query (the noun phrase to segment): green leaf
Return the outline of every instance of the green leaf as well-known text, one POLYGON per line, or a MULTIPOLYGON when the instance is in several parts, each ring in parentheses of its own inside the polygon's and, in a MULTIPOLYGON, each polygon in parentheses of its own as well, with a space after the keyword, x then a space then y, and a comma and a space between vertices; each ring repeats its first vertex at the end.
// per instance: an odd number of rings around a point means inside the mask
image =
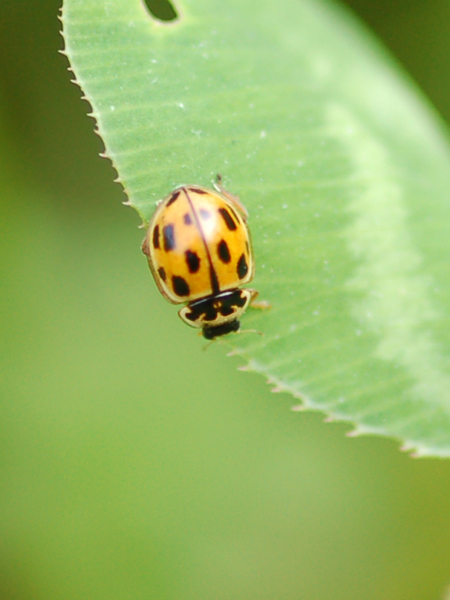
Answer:
POLYGON ((105 146, 132 205, 147 223, 156 201, 182 182, 210 186, 217 172, 223 174, 225 186, 241 198, 249 210, 257 267, 254 286, 273 308, 263 312, 249 310, 244 318, 244 329, 257 329, 266 335, 229 335, 226 341, 245 360, 247 369, 263 373, 278 390, 291 392, 307 408, 324 410, 330 418, 355 423, 355 432, 395 436, 418 455, 450 456, 449 282, 450 152, 443 125, 388 55, 351 16, 333 4, 300 0, 228 0, 184 0, 177 4, 178 19, 166 24, 153 18, 140 0, 64 0, 63 22, 66 51, 76 78, 89 101, 105 146))

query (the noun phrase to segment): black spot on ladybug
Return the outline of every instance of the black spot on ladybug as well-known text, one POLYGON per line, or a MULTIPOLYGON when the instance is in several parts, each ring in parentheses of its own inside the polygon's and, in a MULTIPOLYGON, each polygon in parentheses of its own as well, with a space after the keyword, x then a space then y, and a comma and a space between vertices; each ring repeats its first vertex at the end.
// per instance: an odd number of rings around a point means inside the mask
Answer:
POLYGON ((248 266, 245 254, 242 254, 238 261, 237 266, 237 272, 239 279, 242 279, 247 275, 248 271, 248 266))
POLYGON ((247 300, 246 299, 246 298, 242 292, 243 291, 238 291, 239 293, 234 299, 235 305, 242 308, 243 307, 245 306, 247 300))
POLYGON ((219 307, 219 311, 222 316, 230 316, 230 315, 235 313, 236 311, 234 307, 233 306, 229 306, 225 304, 223 304, 223 305, 219 307))
POLYGON ((170 251, 174 249, 175 247, 174 226, 172 225, 168 225, 163 228, 164 248, 165 251, 170 251))
POLYGON ((199 211, 201 218, 205 220, 209 219, 211 217, 211 213, 208 210, 201 208, 199 211))
POLYGON ((159 237, 159 227, 160 226, 156 225, 153 232, 153 247, 156 249, 160 248, 159 237))
POLYGON ((172 276, 172 284, 175 294, 181 297, 184 296, 188 296, 190 292, 190 289, 188 284, 185 279, 179 276, 172 276))
POLYGON ((228 246, 225 240, 222 239, 219 243, 217 247, 217 249, 218 255, 221 261, 225 263, 229 263, 231 259, 231 258, 228 246))
POLYGON ((196 314, 191 311, 192 312, 187 312, 185 315, 185 317, 189 320, 193 322, 195 322, 197 319, 198 318, 196 314))
POLYGON ((224 220, 228 229, 231 231, 233 231, 237 229, 237 225, 228 210, 224 208, 219 208, 219 212, 224 220))
POLYGON ((190 187, 189 190, 195 193, 200 194, 208 194, 209 192, 200 188, 192 187, 190 187))
POLYGON ((160 277, 163 281, 166 281, 166 273, 164 268, 162 267, 161 266, 158 270, 158 273, 160 277))
POLYGON ((194 252, 187 250, 185 253, 185 257, 188 268, 190 273, 195 273, 199 270, 200 266, 200 259, 198 255, 194 252))
POLYGON ((190 225, 192 224, 192 220, 190 215, 191 214, 187 213, 185 215, 184 213, 183 220, 185 225, 190 225))
POLYGON ((170 206, 172 204, 176 201, 179 196, 181 192, 181 190, 175 190, 169 199, 166 204, 166 207, 170 206))

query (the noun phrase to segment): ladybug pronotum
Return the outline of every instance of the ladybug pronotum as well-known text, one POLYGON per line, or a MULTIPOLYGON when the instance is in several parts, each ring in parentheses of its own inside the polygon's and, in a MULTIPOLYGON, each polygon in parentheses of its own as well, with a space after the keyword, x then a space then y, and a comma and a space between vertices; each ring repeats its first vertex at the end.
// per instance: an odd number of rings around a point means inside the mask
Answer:
POLYGON ((239 319, 250 303, 258 294, 255 290, 239 288, 253 279, 255 268, 250 236, 246 221, 248 212, 239 200, 220 186, 215 191, 196 185, 186 185, 177 188, 160 202, 151 220, 142 247, 159 290, 168 301, 174 304, 187 303, 179 312, 181 319, 190 326, 201 328, 204 337, 209 340, 241 329, 239 319))

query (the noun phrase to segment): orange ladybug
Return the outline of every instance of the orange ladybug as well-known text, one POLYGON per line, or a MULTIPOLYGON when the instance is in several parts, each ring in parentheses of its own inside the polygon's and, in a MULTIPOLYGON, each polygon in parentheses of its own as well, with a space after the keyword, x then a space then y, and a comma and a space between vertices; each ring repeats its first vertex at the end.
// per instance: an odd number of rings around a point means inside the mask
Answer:
POLYGON ((219 183, 215 191, 196 185, 185 185, 177 188, 160 202, 151 220, 142 247, 159 290, 168 301, 174 304, 187 303, 179 312, 181 319, 190 326, 201 328, 204 337, 209 340, 240 329, 240 318, 250 303, 258 295, 255 290, 239 288, 252 280, 256 271, 249 230, 247 224, 247 211, 239 199, 222 188, 219 183))

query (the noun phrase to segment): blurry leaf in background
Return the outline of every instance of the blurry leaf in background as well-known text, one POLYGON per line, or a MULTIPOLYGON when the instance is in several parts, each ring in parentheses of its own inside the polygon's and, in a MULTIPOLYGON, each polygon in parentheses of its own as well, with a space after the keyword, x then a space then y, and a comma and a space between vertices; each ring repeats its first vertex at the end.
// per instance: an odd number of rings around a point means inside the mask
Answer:
MULTIPOLYGON (((3 4, 5 18, 1 20, 0 72, 9 78, 0 85, 7 138, 0 141, 8 172, 1 171, 1 272, 0 481, 0 598, 7 600, 46 600, 147 598, 180 600, 302 598, 347 600, 441 598, 449 582, 450 528, 449 500, 450 468, 446 461, 414 461, 398 452, 398 444, 376 438, 345 439, 343 425, 324 425, 318 415, 291 413, 291 397, 271 394, 260 377, 236 372, 237 360, 225 360, 220 346, 203 353, 194 333, 179 322, 174 310, 157 295, 138 247, 142 237, 135 214, 119 204, 124 199, 109 163, 96 157, 101 148, 76 87, 70 84, 65 61, 55 52, 61 45, 56 1, 34 0, 25 5, 14 0, 3 4)), ((437 19, 433 36, 446 35, 445 25, 437 19)))
POLYGON ((446 120, 450 121, 450 54, 448 41, 450 37, 450 4, 445 0, 433 0, 427 3, 420 0, 398 0, 394 3, 384 0, 347 0, 346 4, 355 9, 368 25, 372 27, 425 91, 430 99, 446 120))

